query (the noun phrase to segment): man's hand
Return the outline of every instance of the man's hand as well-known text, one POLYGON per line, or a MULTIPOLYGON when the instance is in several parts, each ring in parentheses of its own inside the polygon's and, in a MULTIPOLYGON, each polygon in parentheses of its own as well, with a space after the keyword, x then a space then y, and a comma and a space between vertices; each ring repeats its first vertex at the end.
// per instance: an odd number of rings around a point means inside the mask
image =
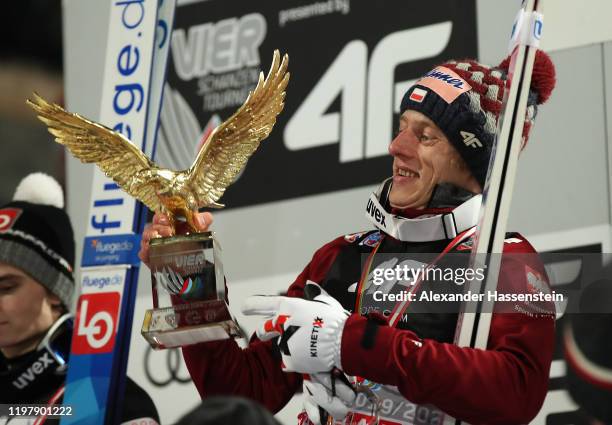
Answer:
POLYGON ((308 375, 304 375, 303 385, 304 407, 309 420, 315 425, 325 425, 328 421, 328 414, 336 421, 343 421, 349 411, 354 405, 356 398, 356 393, 346 378, 343 373, 335 370, 330 373, 319 373, 308 375))
MULTIPOLYGON (((153 218, 152 223, 146 225, 142 235, 140 250, 138 254, 139 258, 149 267, 149 244, 151 239, 161 237, 168 237, 174 235, 174 229, 170 226, 170 221, 167 215, 159 213, 156 213, 153 218)), ((207 212, 195 214, 195 222, 198 228, 198 230, 202 232, 207 231, 213 220, 212 213, 207 212)))
POLYGON ((257 333, 258 337, 263 340, 279 337, 277 343, 281 353, 283 370, 304 373, 328 372, 335 367, 341 369, 340 360, 340 355, 342 332, 349 314, 339 303, 317 284, 309 281, 306 285, 304 290, 312 301, 292 297, 274 296, 251 296, 243 303, 242 312, 246 315, 265 315, 267 319, 257 333))

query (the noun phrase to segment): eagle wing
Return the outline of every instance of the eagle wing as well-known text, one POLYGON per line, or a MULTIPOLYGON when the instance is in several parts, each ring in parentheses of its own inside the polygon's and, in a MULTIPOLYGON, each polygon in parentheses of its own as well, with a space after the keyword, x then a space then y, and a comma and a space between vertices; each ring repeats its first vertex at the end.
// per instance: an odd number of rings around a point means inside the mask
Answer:
POLYGON ((77 114, 68 112, 58 105, 50 103, 35 93, 33 100, 27 100, 28 104, 35 110, 40 120, 47 125, 49 132, 54 136, 56 142, 67 147, 74 156, 85 163, 96 163, 105 174, 112 179, 125 191, 142 202, 153 211, 159 210, 160 203, 153 185, 138 180, 138 173, 156 166, 141 150, 136 147, 124 136, 100 124, 91 121, 77 114))
POLYGON ((285 53, 281 62, 279 52, 275 49, 271 68, 265 80, 261 72, 255 90, 250 92, 244 104, 228 119, 211 132, 191 167, 187 170, 189 185, 192 191, 196 194, 198 207, 215 205, 226 189, 233 181, 262 141, 269 135, 276 121, 276 117, 282 110, 284 106, 285 91, 290 75, 287 71, 288 57, 285 53))

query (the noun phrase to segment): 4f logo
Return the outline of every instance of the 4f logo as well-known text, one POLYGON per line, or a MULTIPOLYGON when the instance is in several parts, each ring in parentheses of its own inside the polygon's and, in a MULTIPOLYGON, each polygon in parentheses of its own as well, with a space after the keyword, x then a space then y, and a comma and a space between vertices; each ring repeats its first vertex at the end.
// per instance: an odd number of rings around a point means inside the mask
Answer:
POLYGON ((115 341, 114 337, 118 316, 120 301, 120 294, 117 292, 109 292, 107 293, 85 294, 81 296, 76 318, 77 324, 77 332, 73 340, 72 352, 78 354, 107 353, 113 350, 115 341))
POLYGON ((362 39, 348 42, 287 123, 284 133, 284 141, 289 150, 298 150, 339 143, 340 163, 387 155, 389 142, 392 136, 393 113, 398 113, 402 96, 416 80, 394 82, 395 69, 400 65, 437 56, 448 46, 452 30, 452 21, 445 22, 396 32, 385 36, 373 49, 368 62, 368 47, 362 39), (341 101, 341 112, 327 112, 330 106, 339 96, 341 101), (417 50, 406 46, 420 46, 417 50))
POLYGON ((483 146, 479 139, 472 133, 464 131, 460 131, 460 134, 463 139, 464 144, 469 147, 476 148, 482 148, 483 146))

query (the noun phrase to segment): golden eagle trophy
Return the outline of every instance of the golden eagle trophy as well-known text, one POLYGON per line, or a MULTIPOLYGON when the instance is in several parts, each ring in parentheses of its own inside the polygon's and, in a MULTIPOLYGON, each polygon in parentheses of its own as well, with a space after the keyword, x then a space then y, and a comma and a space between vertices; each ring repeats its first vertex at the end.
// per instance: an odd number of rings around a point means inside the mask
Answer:
POLYGON ((287 70, 288 56, 284 55, 281 62, 279 51, 275 51, 270 71, 265 79, 261 72, 256 86, 250 93, 243 105, 228 119, 210 133, 190 168, 176 171, 159 167, 124 136, 108 128, 48 102, 36 95, 28 103, 37 113, 57 142, 67 147, 75 157, 86 163, 95 163, 126 192, 140 201, 154 212, 163 212, 169 216, 175 230, 175 236, 152 239, 150 245, 150 264, 153 294, 153 308, 146 312, 142 330, 143 337, 156 349, 173 347, 240 336, 240 329, 229 311, 225 298, 224 277, 219 245, 212 232, 198 233, 193 216, 203 207, 219 208, 224 206, 217 202, 245 165, 262 140, 268 137, 284 105, 285 91, 289 78, 287 70))

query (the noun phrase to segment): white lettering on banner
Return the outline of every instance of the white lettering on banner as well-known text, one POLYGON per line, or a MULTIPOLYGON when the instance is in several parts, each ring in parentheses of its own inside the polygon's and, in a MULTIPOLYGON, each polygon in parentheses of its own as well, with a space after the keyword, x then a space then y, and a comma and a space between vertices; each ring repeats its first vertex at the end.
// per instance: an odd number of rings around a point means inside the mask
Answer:
MULTIPOLYGON (((110 384, 120 385, 123 378, 119 373, 123 367, 129 346, 125 342, 124 334, 129 335, 132 320, 124 321, 131 317, 134 295, 125 290, 128 265, 118 265, 99 268, 84 267, 82 271, 83 279, 71 349, 72 356, 66 380, 65 405, 79 405, 79 414, 61 419, 62 425, 86 422, 90 425, 101 425, 105 422, 116 420, 112 411, 105 410, 105 406, 114 405, 118 398, 110 384), (89 356, 96 365, 96 374, 92 376, 86 366, 72 360, 77 356, 89 356), (97 355, 110 355, 110 362, 94 362, 97 355), (95 395, 79 390, 93 385, 97 388, 95 395), (125 304, 121 303, 124 293, 128 298, 125 304), (115 335, 121 335, 121 340, 115 340, 115 335)), ((163 4, 163 0, 111 0, 100 110, 97 120, 127 137, 137 147, 146 152, 146 133, 149 104, 149 93, 158 5, 163 4)), ((91 194, 91 200, 85 241, 92 237, 100 240, 100 249, 120 250, 130 247, 136 209, 134 199, 125 193, 96 167, 94 173, 91 194), (123 236, 107 239, 103 237, 115 235, 123 236)), ((130 273, 132 286, 136 284, 134 278, 138 273, 130 273)))
POLYGON ((264 16, 258 13, 251 13, 238 18, 234 17, 214 23, 204 23, 190 27, 186 34, 184 29, 177 29, 173 32, 171 42, 172 46, 171 51, 176 73, 181 79, 186 81, 213 73, 221 73, 235 70, 248 66, 256 66, 260 64, 259 48, 266 35, 267 25, 264 16))
POLYGON ((344 15, 348 14, 350 11, 350 0, 327 0, 322 2, 317 2, 305 5, 302 5, 288 9, 280 10, 278 13, 278 18, 279 26, 283 27, 288 23, 314 18, 327 15, 334 13, 340 13, 344 15))
POLYGON ((340 163, 362 158, 363 148, 359 142, 363 140, 363 128, 362 121, 365 111, 365 82, 367 67, 367 46, 362 40, 353 40, 346 45, 290 119, 284 130, 284 138, 286 146, 291 150, 295 150, 336 143, 340 140, 340 163), (325 114, 330 105, 339 96, 341 96, 341 111, 325 114))
MULTIPOLYGON (((143 149, 151 64, 157 3, 152 0, 116 0, 112 2, 110 23, 114 31, 109 31, 105 64, 106 64, 99 121, 130 139, 138 146, 143 149)), ((109 180, 97 167, 94 174, 90 215, 87 232, 87 236, 93 236, 131 233, 135 204, 134 199, 109 180)))
POLYGON ((447 47, 452 31, 452 21, 392 33, 383 38, 373 49, 369 65, 367 61, 367 47, 362 40, 353 40, 347 44, 289 120, 284 130, 284 141, 288 149, 297 150, 338 143, 341 163, 385 155, 392 136, 392 123, 393 113, 398 111, 399 102, 396 98, 404 93, 408 82, 394 82, 394 72, 398 65, 437 56, 447 47), (340 94, 341 112, 325 113, 330 105, 340 94), (366 122, 364 138, 364 121, 366 122))

